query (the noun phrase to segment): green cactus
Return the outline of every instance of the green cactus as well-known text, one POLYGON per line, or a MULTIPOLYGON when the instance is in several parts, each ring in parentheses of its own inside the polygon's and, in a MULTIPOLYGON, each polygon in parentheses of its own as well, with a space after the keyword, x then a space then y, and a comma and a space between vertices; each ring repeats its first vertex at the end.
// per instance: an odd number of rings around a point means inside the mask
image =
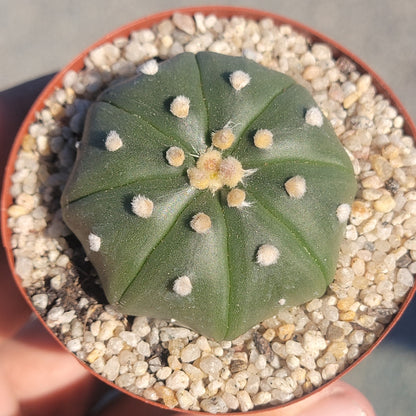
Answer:
POLYGON ((62 197, 62 209, 65 222, 77 236, 98 273, 108 301, 125 314, 172 319, 216 340, 233 339, 283 307, 297 305, 322 295, 333 278, 350 205, 356 192, 356 183, 350 161, 333 130, 308 92, 289 77, 243 58, 202 52, 197 54, 185 53, 159 64, 153 61, 144 66, 141 75, 108 88, 90 108, 76 162, 62 197))

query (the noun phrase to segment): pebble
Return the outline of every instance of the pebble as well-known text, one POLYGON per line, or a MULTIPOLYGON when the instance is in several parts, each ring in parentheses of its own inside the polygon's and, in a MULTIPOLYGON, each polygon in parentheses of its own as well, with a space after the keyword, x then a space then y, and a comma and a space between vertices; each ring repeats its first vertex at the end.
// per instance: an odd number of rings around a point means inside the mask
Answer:
POLYGON ((222 368, 222 364, 221 360, 213 356, 206 356, 206 357, 200 359, 199 365, 200 369, 205 373, 210 376, 214 378, 218 377, 219 373, 220 372, 222 368))
POLYGON ((182 349, 181 354, 180 352, 181 361, 187 363, 192 362, 199 358, 201 355, 201 351, 197 345, 191 343, 182 349))
POLYGON ((46 294, 35 294, 37 295, 33 295, 31 299, 32 299, 33 304, 37 310, 45 310, 48 305, 48 295, 46 294))
POLYGON ((178 400, 179 406, 183 409, 187 410, 195 406, 196 400, 196 398, 191 395, 187 390, 183 389, 176 392, 176 399, 178 400))
POLYGON ((172 373, 166 380, 166 386, 171 389, 175 391, 176 391, 187 388, 189 384, 189 377, 184 371, 178 370, 172 373))
POLYGON ((189 35, 194 35, 195 31, 195 24, 194 20, 191 16, 179 13, 174 13, 172 17, 172 21, 177 28, 183 31, 189 35))
POLYGON ((246 412, 251 410, 254 406, 250 396, 247 391, 243 390, 238 392, 237 393, 237 398, 240 405, 240 409, 242 412, 246 412))
POLYGON ((104 367, 103 372, 104 375, 108 380, 113 381, 116 379, 119 374, 120 364, 117 356, 112 356, 106 363, 104 367))

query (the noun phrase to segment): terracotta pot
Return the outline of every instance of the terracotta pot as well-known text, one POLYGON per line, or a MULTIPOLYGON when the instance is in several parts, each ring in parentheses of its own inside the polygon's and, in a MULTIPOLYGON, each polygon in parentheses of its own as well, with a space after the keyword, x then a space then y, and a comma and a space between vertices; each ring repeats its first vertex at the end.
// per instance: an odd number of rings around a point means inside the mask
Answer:
MULTIPOLYGON (((322 42, 327 44, 331 47, 334 57, 345 55, 357 65, 357 69, 361 72, 370 74, 379 93, 381 93, 391 101, 392 105, 396 107, 405 120, 403 128, 406 134, 416 138, 416 129, 409 116, 396 96, 378 75, 371 70, 366 64, 343 47, 330 39, 303 25, 289 19, 267 12, 244 8, 230 7, 207 6, 181 9, 163 12, 140 19, 124 26, 108 34, 85 50, 63 69, 50 81, 34 103, 23 122, 18 132, 11 150, 4 175, 1 199, 1 226, 3 243, 11 271, 22 295, 46 328, 57 341, 61 343, 53 332, 41 318, 21 284, 21 279, 16 273, 14 267, 14 259, 10 243, 11 231, 7 226, 7 209, 13 202, 9 192, 11 180, 18 151, 31 123, 35 120, 35 114, 43 108, 45 99, 49 97, 56 88, 61 88, 64 76, 69 70, 80 71, 84 65, 84 58, 95 48, 118 37, 127 37, 132 31, 141 29, 148 28, 161 21, 172 16, 174 12, 178 12, 192 15, 198 12, 207 15, 212 13, 220 17, 242 16, 256 20, 271 18, 276 24, 290 24, 297 32, 302 34, 313 42, 322 42)), ((278 407, 283 407, 299 401, 321 390, 344 375, 368 356, 385 337, 398 321, 411 300, 416 290, 415 284, 407 295, 398 312, 375 343, 351 365, 344 370, 334 378, 309 394, 278 407)), ((136 396, 129 392, 116 386, 101 376, 92 371, 85 363, 81 362, 92 373, 101 380, 129 395, 156 406, 167 409, 164 405, 136 396)), ((194 414, 195 412, 177 409, 185 413, 194 414)), ((254 414, 257 412, 252 410, 249 414, 254 414)))

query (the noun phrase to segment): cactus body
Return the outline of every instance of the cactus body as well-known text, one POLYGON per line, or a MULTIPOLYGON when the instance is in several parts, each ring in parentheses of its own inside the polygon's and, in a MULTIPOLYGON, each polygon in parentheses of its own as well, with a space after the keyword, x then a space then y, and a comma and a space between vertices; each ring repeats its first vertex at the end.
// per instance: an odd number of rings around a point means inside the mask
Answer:
POLYGON ((109 302, 116 305, 122 313, 175 320, 217 340, 232 339, 285 306, 297 305, 323 294, 333 277, 350 204, 356 192, 356 184, 350 161, 332 129, 307 91, 288 77, 243 58, 203 52, 196 55, 184 53, 160 64, 158 70, 118 84, 103 92, 89 112, 75 166, 62 196, 63 217, 69 227, 77 236, 98 273, 109 302))

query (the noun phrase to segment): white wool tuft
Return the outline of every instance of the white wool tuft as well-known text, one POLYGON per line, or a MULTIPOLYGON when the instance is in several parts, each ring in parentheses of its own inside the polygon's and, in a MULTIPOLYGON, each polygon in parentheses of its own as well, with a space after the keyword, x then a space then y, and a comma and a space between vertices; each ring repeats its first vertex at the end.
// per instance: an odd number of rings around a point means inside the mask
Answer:
POLYGON ((106 138, 105 145, 107 150, 112 152, 116 151, 122 147, 123 143, 119 135, 116 131, 112 130, 108 134, 106 138))
POLYGON ((179 118, 185 118, 188 116, 190 107, 190 100, 189 98, 182 95, 178 95, 180 96, 175 97, 170 106, 170 110, 173 115, 179 118))
POLYGON ((96 252, 97 252, 100 250, 101 244, 101 238, 98 236, 92 233, 91 232, 88 236, 89 246, 90 250, 96 252))
POLYGON ((242 89, 247 86, 250 82, 251 78, 250 75, 240 70, 238 70, 230 74, 230 82, 233 88, 238 91, 242 89))
POLYGON ((173 287, 174 292, 181 296, 188 296, 192 291, 192 284, 188 276, 181 276, 175 280, 173 287))
POLYGON ((151 59, 142 64, 139 68, 139 71, 146 75, 155 75, 158 71, 159 67, 157 62, 155 59, 151 59))
POLYGON ((149 199, 144 196, 140 195, 137 195, 132 199, 131 204, 133 213, 142 218, 148 218, 152 215, 153 209, 153 202, 149 199))
POLYGON ((301 176, 297 175, 285 181, 285 187, 286 191, 291 198, 297 199, 301 199, 304 195, 306 191, 306 182, 304 178, 301 176))
POLYGON ((323 116, 319 108, 317 107, 312 107, 306 111, 305 118, 306 123, 312 126, 321 127, 323 124, 323 116))
POLYGON ((344 223, 348 221, 351 211, 351 206, 348 204, 345 203, 340 205, 337 208, 336 213, 338 220, 340 223, 344 223))
POLYGON ((275 246, 269 244, 265 244, 260 246, 257 252, 257 263, 262 266, 269 266, 276 263, 280 256, 280 252, 279 251, 275 246))

